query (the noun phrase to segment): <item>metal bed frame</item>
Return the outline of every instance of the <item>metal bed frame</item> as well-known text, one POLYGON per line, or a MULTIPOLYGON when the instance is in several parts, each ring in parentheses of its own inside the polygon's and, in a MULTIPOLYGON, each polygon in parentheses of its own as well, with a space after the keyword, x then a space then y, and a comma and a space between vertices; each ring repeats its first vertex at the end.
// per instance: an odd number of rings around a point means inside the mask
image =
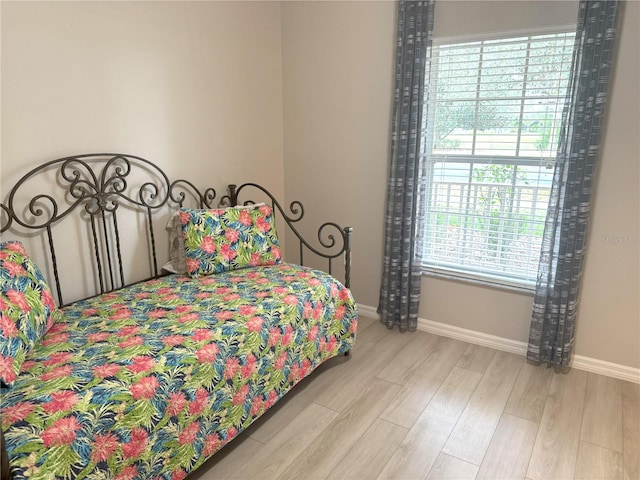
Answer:
MULTIPOLYGON (((343 227, 333 222, 322 223, 317 232, 318 246, 314 246, 302 236, 296 225, 305 215, 303 204, 297 200, 290 203, 288 212, 266 188, 254 183, 228 185, 228 193, 215 205, 216 191, 212 188, 201 190, 188 180, 180 179, 171 182, 162 169, 146 159, 128 154, 86 154, 67 157, 47 162, 31 170, 20 179, 10 191, 5 204, 0 204, 0 232, 4 233, 13 227, 27 232, 34 231, 46 233, 47 249, 59 305, 64 305, 58 259, 53 227, 77 209, 90 226, 90 241, 93 251, 93 262, 100 294, 118 289, 133 283, 158 277, 162 274, 157 255, 155 218, 162 212, 166 215, 169 208, 186 206, 190 199, 198 208, 215 208, 219 206, 235 206, 241 204, 240 197, 245 190, 265 196, 271 204, 274 213, 284 220, 298 242, 298 261, 303 266, 305 250, 327 260, 329 273, 333 274, 334 259, 344 256, 344 285, 350 287, 352 227, 343 227), (130 283, 125 280, 121 235, 118 220, 118 212, 126 207, 145 214, 151 269, 150 276, 130 283), (32 195, 28 184, 46 172, 53 173, 56 177, 58 197, 44 193, 32 195), (141 185, 129 185, 135 171, 145 173, 145 179, 141 185)), ((252 204, 254 200, 246 200, 242 204, 252 204)))
MULTIPOLYGON (((267 189, 256 183, 228 184, 228 193, 215 205, 216 192, 212 187, 201 190, 188 180, 179 179, 172 182, 162 169, 148 160, 134 155, 111 153, 100 153, 70 156, 50 161, 36 167, 20 178, 9 192, 6 204, 0 203, 0 234, 11 230, 17 236, 21 236, 45 233, 48 257, 53 274, 59 306, 66 305, 63 298, 57 251, 58 246, 54 240, 54 226, 77 210, 80 217, 90 225, 89 241, 93 252, 92 264, 99 294, 117 290, 131 284, 163 276, 157 257, 155 219, 172 208, 194 205, 198 208, 211 208, 253 204, 253 200, 240 201, 240 195, 246 191, 267 198, 276 216, 283 220, 297 239, 299 264, 303 265, 305 250, 327 260, 328 272, 332 274, 334 259, 344 257, 344 285, 350 288, 352 227, 343 227, 333 222, 322 223, 317 232, 318 246, 314 246, 304 238, 296 226, 305 215, 303 204, 298 201, 291 202, 287 211, 267 189), (123 256, 121 232, 118 221, 118 212, 125 209, 133 210, 145 216, 147 244, 150 261, 150 276, 127 283, 124 268, 128 259, 123 256), (39 177, 45 180, 47 175, 56 177, 54 188, 57 194, 43 193, 33 195, 33 181, 39 177), (136 175, 142 175, 141 183, 133 185, 136 175)), ((1 428, 0 431, 0 480, 10 480, 11 476, 1 428)))

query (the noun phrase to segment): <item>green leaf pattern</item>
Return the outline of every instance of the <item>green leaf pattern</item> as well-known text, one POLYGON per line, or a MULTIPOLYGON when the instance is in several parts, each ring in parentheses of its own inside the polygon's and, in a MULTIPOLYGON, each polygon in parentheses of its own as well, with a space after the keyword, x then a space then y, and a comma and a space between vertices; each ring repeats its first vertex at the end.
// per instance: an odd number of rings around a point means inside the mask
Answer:
POLYGON ((281 262, 281 255, 271 207, 263 203, 248 206, 209 210, 181 208, 179 214, 185 249, 186 270, 192 276, 197 276, 261 265, 273 265, 281 262))
POLYGON ((27 355, 20 374, 10 387, 3 388, 0 416, 13 475, 16 479, 86 478, 91 479, 181 479, 225 445, 323 361, 352 349, 358 317, 350 291, 324 272, 288 264, 246 268, 198 278, 172 275, 138 284, 64 307, 62 319, 56 321, 38 345, 27 355))
POLYGON ((10 385, 17 377, 26 355, 40 340, 59 314, 46 281, 36 264, 32 262, 21 243, 16 241, 0 242, 0 384, 10 385))

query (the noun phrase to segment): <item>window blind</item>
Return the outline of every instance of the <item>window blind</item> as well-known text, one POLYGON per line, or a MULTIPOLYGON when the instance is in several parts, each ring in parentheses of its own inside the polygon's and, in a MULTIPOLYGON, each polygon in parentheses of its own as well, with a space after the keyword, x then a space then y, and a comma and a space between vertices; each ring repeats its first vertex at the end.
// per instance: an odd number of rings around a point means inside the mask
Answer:
POLYGON ((574 32, 566 32, 441 45, 434 47, 426 120, 427 132, 425 142, 428 177, 427 211, 424 260, 425 269, 507 285, 533 287, 536 279, 540 247, 548 203, 573 52, 574 32))

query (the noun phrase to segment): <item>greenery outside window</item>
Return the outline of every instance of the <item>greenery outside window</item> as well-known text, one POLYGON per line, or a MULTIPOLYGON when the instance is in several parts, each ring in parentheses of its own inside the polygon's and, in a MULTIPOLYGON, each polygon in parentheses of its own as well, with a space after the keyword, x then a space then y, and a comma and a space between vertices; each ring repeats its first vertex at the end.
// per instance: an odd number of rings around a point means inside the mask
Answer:
POLYGON ((427 121, 428 129, 425 143, 428 175, 424 269, 428 271, 522 288, 534 288, 541 244, 573 51, 574 32, 566 32, 441 45, 434 47, 427 121))

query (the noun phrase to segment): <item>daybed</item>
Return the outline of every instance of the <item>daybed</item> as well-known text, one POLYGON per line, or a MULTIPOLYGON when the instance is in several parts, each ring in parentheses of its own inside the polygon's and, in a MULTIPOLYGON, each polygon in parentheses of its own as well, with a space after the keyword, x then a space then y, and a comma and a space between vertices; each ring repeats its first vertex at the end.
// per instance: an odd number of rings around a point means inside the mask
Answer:
POLYGON ((323 361, 351 350, 355 337, 357 313, 348 286, 351 229, 324 223, 318 234, 320 248, 302 239, 294 225, 303 215, 302 205, 294 201, 288 215, 265 189, 253 183, 231 188, 225 203, 237 207, 239 192, 252 187, 271 203, 226 209, 213 208, 214 190, 201 192, 187 181, 170 182, 160 169, 140 157, 116 154, 71 156, 42 165, 25 175, 11 191, 3 211, 2 231, 13 235, 0 246, 2 284, 0 332, 1 428, 4 437, 2 478, 181 479, 188 475, 248 426, 323 361), (63 248, 54 241, 54 227, 77 211, 89 226, 87 230, 98 295, 65 305, 62 293, 63 276, 57 258, 63 248), (316 252, 329 260, 345 257, 346 286, 325 272, 282 262, 274 224, 274 211, 297 236, 300 251, 316 252), (123 231, 137 230, 117 218, 124 209, 143 211, 144 241, 149 247, 150 278, 127 285, 124 278, 132 259, 127 259, 123 231), (188 272, 168 274, 157 265, 156 242, 168 217, 179 226, 178 242, 184 242, 185 265, 170 265, 188 272), (44 231, 55 288, 51 291, 21 243, 13 240, 22 231, 44 231), (62 202, 49 193, 35 196, 19 207, 20 189, 44 172, 55 177, 56 188, 63 188, 62 202), (131 173, 137 165, 147 176, 153 173, 160 181, 144 179, 133 186, 131 173), (189 195, 195 198, 198 209, 184 208, 189 195), (329 228, 337 229, 339 241, 325 232, 329 228), (180 206, 178 216, 170 216, 180 206))

